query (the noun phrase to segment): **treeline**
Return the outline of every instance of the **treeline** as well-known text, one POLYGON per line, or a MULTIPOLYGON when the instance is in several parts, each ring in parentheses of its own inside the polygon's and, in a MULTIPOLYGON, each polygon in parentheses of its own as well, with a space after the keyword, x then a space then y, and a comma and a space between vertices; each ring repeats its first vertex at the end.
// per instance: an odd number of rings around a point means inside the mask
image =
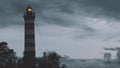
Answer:
MULTIPOLYGON (((6 42, 0 42, 0 68, 23 68, 23 59, 22 58, 18 58, 16 55, 16 51, 15 53, 14 50, 9 48, 8 45, 8 43, 6 42)), ((61 63, 60 60, 61 56, 59 55, 55 52, 44 52, 42 57, 38 58, 36 58, 36 63, 35 68, 65 68, 66 66, 66 65, 61 63)))

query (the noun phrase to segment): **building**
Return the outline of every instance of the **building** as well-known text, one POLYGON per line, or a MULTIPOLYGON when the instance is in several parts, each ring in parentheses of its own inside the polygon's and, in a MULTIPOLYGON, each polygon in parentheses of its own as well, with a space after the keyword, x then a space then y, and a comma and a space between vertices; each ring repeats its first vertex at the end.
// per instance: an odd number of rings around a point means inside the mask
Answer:
POLYGON ((111 60, 111 53, 105 53, 104 56, 104 61, 109 63, 111 60))
POLYGON ((24 22, 25 26, 24 29, 25 27, 25 36, 24 49, 25 47, 24 52, 23 63, 23 67, 26 68, 34 68, 35 66, 35 30, 34 26, 35 14, 33 11, 33 10, 29 5, 26 9, 26 11, 23 17, 24 17, 25 24, 24 22))

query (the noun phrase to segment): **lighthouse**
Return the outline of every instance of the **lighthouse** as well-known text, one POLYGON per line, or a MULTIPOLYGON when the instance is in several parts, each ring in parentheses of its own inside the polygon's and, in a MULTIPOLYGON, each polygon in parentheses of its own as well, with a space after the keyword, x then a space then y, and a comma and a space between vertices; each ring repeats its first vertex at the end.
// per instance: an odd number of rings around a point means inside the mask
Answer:
POLYGON ((24 39, 24 50, 23 63, 23 67, 26 68, 35 68, 35 30, 34 26, 35 14, 33 11, 32 7, 28 6, 26 9, 23 17, 25 22, 24 25, 25 32, 24 37, 25 41, 24 39))

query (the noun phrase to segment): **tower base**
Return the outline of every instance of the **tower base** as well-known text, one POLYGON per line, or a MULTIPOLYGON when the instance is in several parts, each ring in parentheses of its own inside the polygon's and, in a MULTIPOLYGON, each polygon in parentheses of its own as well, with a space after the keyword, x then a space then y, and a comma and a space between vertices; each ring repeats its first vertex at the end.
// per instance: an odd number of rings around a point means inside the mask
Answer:
POLYGON ((35 56, 35 52, 24 52, 23 63, 23 68, 35 68, 36 61, 35 56))

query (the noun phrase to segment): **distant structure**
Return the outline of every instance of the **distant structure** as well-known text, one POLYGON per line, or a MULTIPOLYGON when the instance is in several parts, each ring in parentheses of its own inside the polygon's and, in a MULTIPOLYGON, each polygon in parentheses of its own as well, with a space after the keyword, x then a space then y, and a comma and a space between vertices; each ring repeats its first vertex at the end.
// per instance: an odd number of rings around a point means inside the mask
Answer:
POLYGON ((117 51, 116 55, 117 57, 117 63, 119 63, 120 65, 120 47, 115 47, 117 48, 103 48, 106 50, 117 51))
POLYGON ((24 15, 25 27, 24 26, 25 30, 25 40, 24 45, 25 47, 24 52, 23 63, 23 67, 26 68, 35 68, 35 30, 34 25, 35 13, 34 13, 32 8, 29 6, 26 8, 26 11, 24 15))
POLYGON ((118 61, 116 62, 120 63, 120 49, 118 49, 117 54, 117 59, 118 61))
POLYGON ((104 61, 109 63, 111 60, 111 53, 105 53, 104 56, 104 61))

